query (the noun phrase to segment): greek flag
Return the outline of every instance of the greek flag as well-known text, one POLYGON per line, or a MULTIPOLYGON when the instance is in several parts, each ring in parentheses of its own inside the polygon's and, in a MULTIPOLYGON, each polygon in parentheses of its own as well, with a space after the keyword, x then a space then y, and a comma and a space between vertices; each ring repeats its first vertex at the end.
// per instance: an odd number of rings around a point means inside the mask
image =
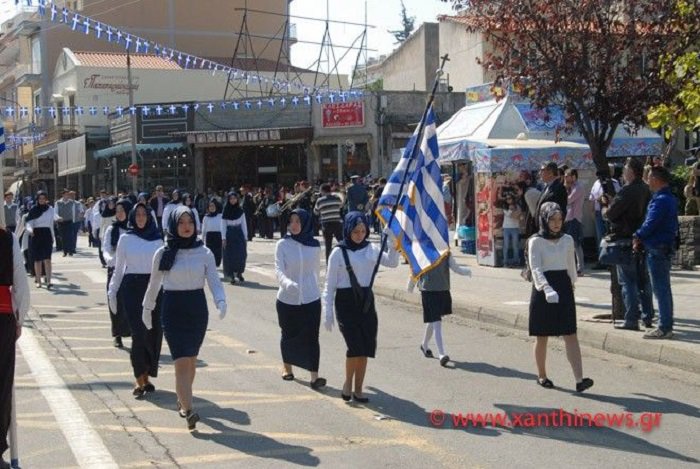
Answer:
POLYGON ((390 227, 397 240, 397 248, 409 262, 413 278, 417 279, 439 263, 449 253, 448 226, 442 189, 442 182, 440 168, 437 161, 439 155, 434 112, 431 105, 427 113, 422 137, 418 134, 420 125, 410 140, 399 163, 389 179, 379 200, 376 213, 385 225, 390 221, 392 207, 398 204, 398 209, 390 227), (421 138, 420 149, 412 161, 411 156, 419 138, 421 138), (401 194, 399 190, 405 174, 406 183, 401 194))
MULTIPOLYGON (((2 126, 0 126, 0 154, 4 152, 6 148, 4 132, 4 127, 2 126)), ((0 177, 2 177, 1 174, 0 177)))

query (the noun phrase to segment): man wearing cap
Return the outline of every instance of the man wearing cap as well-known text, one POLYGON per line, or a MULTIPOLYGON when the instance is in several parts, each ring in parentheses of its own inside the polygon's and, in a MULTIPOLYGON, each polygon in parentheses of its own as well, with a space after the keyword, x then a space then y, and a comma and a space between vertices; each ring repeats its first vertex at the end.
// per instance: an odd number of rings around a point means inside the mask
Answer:
POLYGON ((367 189, 362 183, 361 178, 357 175, 353 175, 351 178, 352 185, 347 190, 347 198, 346 203, 347 211, 359 211, 365 213, 367 210, 367 205, 369 201, 369 197, 367 189))

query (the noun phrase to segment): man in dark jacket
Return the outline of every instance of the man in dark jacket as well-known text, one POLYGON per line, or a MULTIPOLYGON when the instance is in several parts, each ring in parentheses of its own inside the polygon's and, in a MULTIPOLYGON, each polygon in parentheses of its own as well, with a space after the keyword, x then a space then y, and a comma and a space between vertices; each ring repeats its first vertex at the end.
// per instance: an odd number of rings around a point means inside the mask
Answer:
POLYGON ((541 178, 545 185, 537 204, 536 216, 534 221, 539 230, 539 218, 540 207, 546 202, 554 202, 558 204, 562 211, 562 216, 565 220, 567 210, 568 196, 567 191, 559 177, 559 169, 556 163, 551 162, 542 166, 540 170, 541 178))
POLYGON ((163 229, 163 223, 162 221, 163 211, 165 207, 169 202, 169 198, 165 196, 163 190, 163 186, 159 185, 155 187, 155 195, 150 199, 149 204, 154 213, 155 213, 158 225, 161 230, 163 229))
MULTIPOLYGON (((618 192, 608 208, 603 210, 603 216, 609 222, 610 230, 609 239, 616 241, 621 240, 629 240, 631 246, 633 233, 643 224, 646 214, 647 206, 651 198, 651 193, 648 187, 643 181, 643 165, 640 161, 629 158, 626 163, 623 171, 623 175, 626 185, 618 192)), ((630 246, 630 255, 628 263, 616 265, 616 268, 625 310, 624 315, 624 323, 617 329, 639 330, 640 308, 641 302, 641 318, 647 327, 651 327, 653 315, 653 309, 651 285, 647 270, 644 266, 644 256, 640 253, 632 254, 630 246)))
POLYGON ((346 201, 347 211, 359 211, 366 213, 368 210, 369 195, 366 187, 357 175, 353 175, 351 178, 352 184, 347 191, 347 199, 346 201))

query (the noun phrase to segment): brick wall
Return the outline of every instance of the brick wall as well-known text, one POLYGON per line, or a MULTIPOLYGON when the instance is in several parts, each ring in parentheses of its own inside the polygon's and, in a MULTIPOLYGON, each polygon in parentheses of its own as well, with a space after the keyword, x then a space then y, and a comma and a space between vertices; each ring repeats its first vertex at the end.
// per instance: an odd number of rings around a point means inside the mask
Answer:
POLYGON ((674 260, 674 267, 679 267, 683 269, 693 269, 693 266, 700 265, 700 216, 681 216, 679 219, 679 227, 681 240, 679 249, 674 260))

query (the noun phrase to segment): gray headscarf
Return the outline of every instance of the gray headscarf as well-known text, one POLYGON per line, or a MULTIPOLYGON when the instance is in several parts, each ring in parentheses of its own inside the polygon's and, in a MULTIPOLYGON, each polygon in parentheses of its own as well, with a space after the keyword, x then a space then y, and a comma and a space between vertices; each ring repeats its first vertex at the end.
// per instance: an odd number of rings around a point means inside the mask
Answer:
POLYGON ((561 238, 564 234, 563 225, 561 230, 557 233, 551 232, 549 228, 549 220, 557 213, 563 216, 563 211, 557 203, 553 202, 546 202, 541 205, 539 212, 540 227, 538 235, 546 239, 556 239, 561 238))

